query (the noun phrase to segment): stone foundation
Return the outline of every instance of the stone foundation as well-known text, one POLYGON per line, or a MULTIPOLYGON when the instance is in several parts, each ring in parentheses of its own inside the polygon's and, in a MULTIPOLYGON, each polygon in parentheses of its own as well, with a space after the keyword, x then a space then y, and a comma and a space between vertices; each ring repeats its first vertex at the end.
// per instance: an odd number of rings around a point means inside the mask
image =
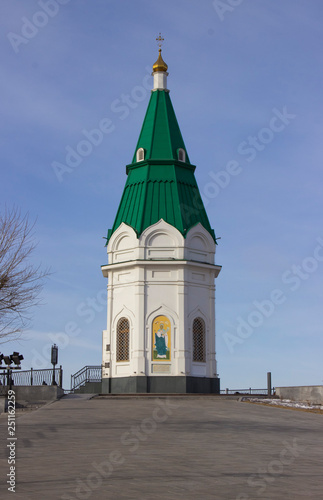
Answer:
POLYGON ((165 393, 169 394, 198 393, 205 393, 207 394, 220 392, 220 378, 186 377, 173 377, 171 376, 151 377, 143 376, 139 377, 104 378, 102 381, 102 394, 112 394, 147 393, 165 393))

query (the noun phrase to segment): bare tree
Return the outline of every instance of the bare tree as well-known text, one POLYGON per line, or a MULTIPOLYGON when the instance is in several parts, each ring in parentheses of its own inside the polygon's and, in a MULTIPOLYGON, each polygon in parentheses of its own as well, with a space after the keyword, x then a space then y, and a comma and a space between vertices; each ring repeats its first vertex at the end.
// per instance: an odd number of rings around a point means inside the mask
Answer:
POLYGON ((22 216, 20 210, 16 208, 9 209, 5 208, 4 213, 0 215, 0 343, 8 341, 19 336, 24 328, 28 325, 31 318, 30 312, 32 307, 40 303, 39 299, 39 295, 42 289, 44 278, 50 274, 48 270, 41 270, 41 266, 35 266, 30 262, 30 258, 36 246, 33 233, 34 223, 30 223, 28 215, 22 216))

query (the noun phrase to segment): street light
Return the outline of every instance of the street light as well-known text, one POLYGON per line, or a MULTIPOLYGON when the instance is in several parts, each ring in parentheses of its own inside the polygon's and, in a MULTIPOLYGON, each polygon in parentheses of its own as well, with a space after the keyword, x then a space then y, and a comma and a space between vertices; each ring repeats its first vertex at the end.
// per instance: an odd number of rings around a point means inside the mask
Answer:
POLYGON ((2 360, 3 360, 7 370, 7 384, 11 390, 12 382, 12 370, 15 369, 21 369, 20 365, 22 360, 24 359, 23 355, 19 354, 19 352, 14 351, 13 354, 9 355, 10 356, 5 356, 2 354, 0 354, 0 365, 2 364, 2 360), (12 364, 13 362, 15 366, 11 366, 12 364))
POLYGON ((9 366, 13 363, 12 362, 11 356, 4 356, 3 359, 4 359, 4 363, 8 366, 9 366))
POLYGON ((22 354, 19 354, 19 352, 15 352, 15 350, 12 355, 10 357, 12 361, 13 361, 16 366, 17 364, 17 366, 21 364, 21 362, 24 358, 22 354))
POLYGON ((58 346, 55 345, 57 344, 54 344, 51 349, 51 362, 53 366, 53 372, 52 381, 52 385, 57 385, 55 379, 55 366, 58 362, 58 346))

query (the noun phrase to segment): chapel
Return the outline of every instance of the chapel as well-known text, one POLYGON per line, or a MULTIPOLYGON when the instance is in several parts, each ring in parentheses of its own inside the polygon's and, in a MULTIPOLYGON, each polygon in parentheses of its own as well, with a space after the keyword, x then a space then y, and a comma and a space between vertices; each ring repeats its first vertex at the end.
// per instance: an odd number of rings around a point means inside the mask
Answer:
POLYGON ((107 281, 107 328, 103 332, 102 393, 219 393, 220 381, 217 371, 215 339, 215 281, 221 269, 215 262, 216 238, 205 209, 194 174, 196 167, 191 163, 172 104, 168 87, 168 67, 162 57, 161 40, 159 36, 159 52, 157 60, 153 65, 153 87, 148 106, 131 163, 126 166, 127 178, 113 225, 107 235, 108 264, 102 266, 102 272, 107 281))

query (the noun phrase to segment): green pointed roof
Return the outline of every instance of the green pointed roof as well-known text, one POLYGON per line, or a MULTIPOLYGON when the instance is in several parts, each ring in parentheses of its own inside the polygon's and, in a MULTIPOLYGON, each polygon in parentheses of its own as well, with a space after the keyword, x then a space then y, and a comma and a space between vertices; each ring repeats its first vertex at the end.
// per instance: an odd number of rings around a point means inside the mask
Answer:
POLYGON ((186 154, 186 160, 189 164, 189 159, 170 97, 169 92, 164 90, 156 90, 152 92, 143 124, 132 162, 136 163, 136 153, 139 148, 145 149, 145 160, 155 159, 178 160, 178 149, 181 148, 185 150, 186 154))
POLYGON ((124 222, 133 228, 139 237, 146 228, 162 219, 179 230, 185 238, 190 228, 199 223, 208 231, 215 240, 215 234, 210 225, 199 191, 194 174, 195 166, 191 165, 171 101, 168 90, 153 90, 133 159, 131 164, 126 166, 128 177, 113 226, 108 232, 107 243, 114 231, 124 222), (144 149, 144 161, 137 161, 137 151, 140 147, 144 149), (178 161, 178 149, 184 149, 186 157, 184 161, 178 161))

